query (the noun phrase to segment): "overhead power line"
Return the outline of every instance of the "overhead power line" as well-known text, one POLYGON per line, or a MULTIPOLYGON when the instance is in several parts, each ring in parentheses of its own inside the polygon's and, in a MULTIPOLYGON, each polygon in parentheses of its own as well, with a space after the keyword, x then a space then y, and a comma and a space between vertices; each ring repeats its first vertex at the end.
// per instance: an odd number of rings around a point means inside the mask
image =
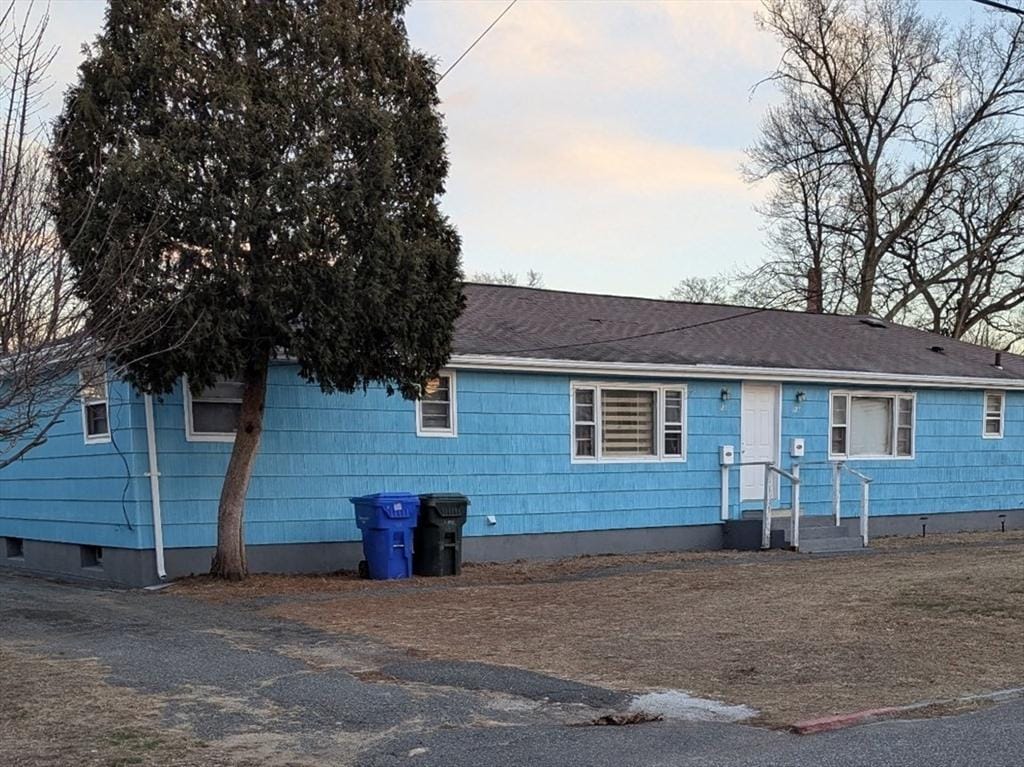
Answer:
POLYGON ((973 0, 973 2, 993 8, 1002 11, 1013 13, 1019 15, 1024 16, 1024 9, 1005 4, 996 0, 973 0))
MULTIPOLYGON (((528 353, 555 351, 612 343, 622 342, 675 333, 735 320, 767 312, 777 310, 770 307, 746 308, 736 313, 703 321, 640 333, 578 342, 539 347, 513 349, 495 353, 501 355, 512 355, 528 353)), ((849 287, 841 285, 822 291, 822 297, 834 294, 849 287)))
POLYGON ((519 0, 512 0, 505 8, 483 31, 468 47, 439 77, 437 82, 440 83, 473 49, 509 11, 519 0))

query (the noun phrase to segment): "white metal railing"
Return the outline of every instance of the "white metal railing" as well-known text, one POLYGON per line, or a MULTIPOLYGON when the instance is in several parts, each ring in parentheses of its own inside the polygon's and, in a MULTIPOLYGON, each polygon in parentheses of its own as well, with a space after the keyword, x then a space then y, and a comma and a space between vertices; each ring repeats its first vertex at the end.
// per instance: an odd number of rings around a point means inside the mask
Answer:
POLYGON ((799 491, 800 489, 799 464, 792 464, 793 472, 787 471, 772 463, 766 463, 765 467, 764 486, 764 500, 762 524, 762 549, 770 548, 772 511, 771 506, 771 491, 775 484, 772 479, 773 473, 790 480, 792 497, 790 546, 797 549, 799 545, 799 529, 800 507, 799 491))
MULTIPOLYGON (((773 491, 775 487, 774 475, 790 480, 792 504, 790 524, 790 546, 794 549, 799 549, 801 516, 801 463, 794 462, 788 471, 769 461, 747 461, 721 466, 721 519, 727 521, 730 517, 730 467, 764 466, 764 485, 762 513, 762 549, 770 548, 771 536, 773 491)), ((820 462, 821 465, 830 465, 833 471, 832 490, 833 512, 836 526, 841 526, 841 475, 844 470, 857 479, 861 485, 859 517, 859 533, 864 547, 869 545, 870 488, 872 478, 841 461, 835 462, 820 462)))
MULTIPOLYGON (((770 547, 773 491, 775 485, 773 474, 790 480, 792 488, 792 503, 790 541, 795 549, 799 544, 800 506, 800 467, 795 462, 788 471, 769 461, 735 462, 732 466, 764 466, 764 483, 762 529, 762 548, 766 549, 770 547)), ((721 519, 729 520, 729 485, 730 465, 721 465, 721 519)))
POLYGON ((872 478, 842 462, 834 462, 833 467, 833 512, 836 526, 841 526, 841 476, 843 469, 859 480, 861 487, 861 492, 859 516, 859 533, 864 547, 868 546, 869 542, 870 485, 872 478))

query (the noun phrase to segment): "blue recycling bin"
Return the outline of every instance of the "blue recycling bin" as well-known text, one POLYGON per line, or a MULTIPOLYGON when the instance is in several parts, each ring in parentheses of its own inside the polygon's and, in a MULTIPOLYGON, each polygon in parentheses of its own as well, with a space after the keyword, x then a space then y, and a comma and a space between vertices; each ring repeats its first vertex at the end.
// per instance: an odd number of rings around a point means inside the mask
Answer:
POLYGON ((417 524, 419 508, 419 497, 409 493, 379 493, 350 499, 355 507, 357 525, 362 532, 364 554, 367 573, 371 579, 380 580, 406 578, 412 576, 413 550, 413 530, 417 524))

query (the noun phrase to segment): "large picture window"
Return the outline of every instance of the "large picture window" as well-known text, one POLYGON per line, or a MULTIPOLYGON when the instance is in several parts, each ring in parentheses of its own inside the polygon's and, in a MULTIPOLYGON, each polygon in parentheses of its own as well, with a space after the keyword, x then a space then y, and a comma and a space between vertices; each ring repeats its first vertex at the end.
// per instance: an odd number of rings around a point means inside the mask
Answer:
POLYGON ((861 392, 832 392, 831 397, 830 430, 830 458, 911 458, 914 453, 914 395, 861 392))
POLYGON ((636 386, 630 385, 577 383, 572 388, 573 421, 572 426, 572 458, 577 461, 685 460, 685 386, 636 386))
POLYGON ((192 395, 186 379, 184 383, 185 393, 186 423, 186 438, 191 441, 233 441, 240 415, 244 383, 232 380, 223 380, 205 389, 199 395, 192 395))

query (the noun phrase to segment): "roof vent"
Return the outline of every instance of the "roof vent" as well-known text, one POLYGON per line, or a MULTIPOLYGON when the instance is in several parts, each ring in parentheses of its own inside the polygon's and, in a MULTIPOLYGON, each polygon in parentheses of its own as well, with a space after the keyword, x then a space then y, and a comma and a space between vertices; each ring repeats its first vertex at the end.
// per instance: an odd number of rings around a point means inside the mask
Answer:
POLYGON ((885 323, 878 319, 869 317, 858 320, 863 324, 873 328, 883 329, 887 327, 885 323))
POLYGON ((943 346, 935 345, 930 347, 930 351, 940 354, 944 354, 945 350, 943 346))

